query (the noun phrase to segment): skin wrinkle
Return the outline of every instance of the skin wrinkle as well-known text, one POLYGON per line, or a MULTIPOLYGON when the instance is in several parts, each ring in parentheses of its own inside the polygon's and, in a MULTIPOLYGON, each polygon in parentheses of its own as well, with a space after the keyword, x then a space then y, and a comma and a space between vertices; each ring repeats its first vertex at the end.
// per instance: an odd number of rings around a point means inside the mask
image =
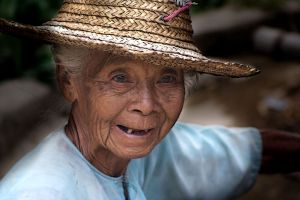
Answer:
MULTIPOLYGON (((84 156, 85 154, 88 159, 88 160, 92 160, 93 156, 92 152, 95 150, 90 151, 88 147, 92 147, 93 149, 95 148, 93 144, 93 138, 88 137, 89 133, 85 130, 88 130, 85 128, 79 132, 81 132, 81 134, 78 134, 80 139, 80 146, 83 148, 84 156)), ((88 89, 83 91, 87 94, 84 95, 86 95, 90 92, 89 89, 90 88, 86 88, 88 89)), ((88 110, 89 108, 88 109, 89 104, 86 104, 84 110, 88 110)), ((77 86, 76 91, 77 89, 76 93, 79 93, 80 91, 80 90, 77 86)), ((84 79, 80 81, 85 81, 85 79, 84 79)), ((87 124, 87 126, 90 126, 90 124, 87 124)))
POLYGON ((120 176, 125 172, 130 159, 141 157, 149 154, 154 147, 165 137, 178 118, 182 108, 185 94, 183 78, 183 73, 180 69, 159 67, 128 59, 121 57, 112 56, 108 59, 101 55, 97 52, 88 54, 89 60, 84 62, 86 65, 82 67, 81 73, 77 74, 71 74, 69 81, 73 87, 72 91, 75 97, 72 109, 72 114, 73 122, 70 121, 67 127, 71 126, 73 128, 66 128, 66 132, 72 132, 67 134, 82 153, 98 170, 110 176, 120 176), (116 125, 121 125, 136 129, 142 129, 155 128, 150 135, 143 139, 138 136, 133 137, 129 139, 116 125), (125 74, 125 82, 118 82, 112 79, 120 74, 125 74), (177 78, 173 81, 173 77, 177 78))
POLYGON ((65 130, 66 130, 67 135, 77 147, 83 154, 84 155, 86 155, 87 159, 90 157, 89 152, 84 148, 85 146, 81 144, 88 143, 88 141, 84 139, 86 139, 86 137, 81 137, 82 135, 83 134, 78 134, 78 131, 82 132, 80 133, 84 133, 84 131, 83 130, 80 131, 80 128, 81 127, 78 127, 74 120, 73 113, 73 111, 70 115, 68 123, 65 130))
MULTIPOLYGON (((108 152, 105 152, 104 156, 102 157, 104 157, 104 161, 103 163, 108 163, 107 164, 107 166, 102 164, 102 163, 103 162, 97 162, 97 157, 96 153, 95 155, 93 154, 92 160, 94 160, 97 164, 97 165, 101 166, 102 170, 103 168, 105 172, 109 172, 109 167, 111 164, 110 156, 108 152)), ((109 138, 110 132, 109 135, 108 133, 106 138, 105 140, 101 134, 99 136, 102 141, 106 141, 104 143, 104 148, 107 148, 107 139, 109 138)), ((97 147, 99 148, 94 151, 95 152, 101 151, 101 147, 97 147)), ((102 123, 100 123, 100 128, 97 130, 102 130, 102 123)), ((96 139, 95 141, 97 141, 96 139)), ((123 173, 122 171, 121 173, 123 173)))

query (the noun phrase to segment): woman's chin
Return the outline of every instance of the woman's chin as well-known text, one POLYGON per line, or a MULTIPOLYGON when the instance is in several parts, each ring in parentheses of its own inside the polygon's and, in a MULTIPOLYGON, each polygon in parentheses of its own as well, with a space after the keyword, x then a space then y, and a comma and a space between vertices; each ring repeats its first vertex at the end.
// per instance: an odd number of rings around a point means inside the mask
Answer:
POLYGON ((140 158, 144 157, 150 154, 153 148, 147 148, 149 149, 144 149, 140 151, 128 149, 124 150, 124 149, 118 152, 116 152, 116 153, 119 158, 128 160, 140 158))

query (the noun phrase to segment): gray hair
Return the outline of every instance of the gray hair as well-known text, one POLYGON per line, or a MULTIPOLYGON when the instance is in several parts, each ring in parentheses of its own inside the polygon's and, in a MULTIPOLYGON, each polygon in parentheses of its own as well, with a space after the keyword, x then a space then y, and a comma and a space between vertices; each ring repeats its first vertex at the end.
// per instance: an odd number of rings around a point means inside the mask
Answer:
MULTIPOLYGON (((82 66, 85 66, 88 62, 92 55, 94 55, 96 51, 90 50, 83 48, 76 48, 69 46, 57 45, 53 45, 51 49, 56 65, 60 65, 65 67, 66 72, 67 72, 72 75, 78 75, 80 74, 82 70, 82 66)), ((190 96, 194 91, 198 89, 200 81, 199 82, 201 74, 197 72, 191 71, 185 71, 184 74, 184 81, 186 96, 190 96)))
POLYGON ((53 45, 51 49, 54 59, 56 66, 60 65, 65 67, 65 70, 69 73, 73 75, 76 75, 81 73, 82 67, 86 64, 88 59, 91 55, 91 51, 80 49, 82 48, 72 48, 71 46, 53 45))

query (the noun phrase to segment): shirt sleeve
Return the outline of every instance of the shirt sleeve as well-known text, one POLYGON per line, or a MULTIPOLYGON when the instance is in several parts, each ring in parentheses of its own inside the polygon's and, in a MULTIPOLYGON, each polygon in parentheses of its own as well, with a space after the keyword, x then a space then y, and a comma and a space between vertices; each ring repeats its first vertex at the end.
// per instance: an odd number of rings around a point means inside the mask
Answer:
POLYGON ((145 160, 145 167, 143 188, 148 199, 159 199, 163 200, 170 199, 191 199, 214 200, 221 200, 232 199, 248 191, 254 183, 260 166, 262 146, 259 131, 254 128, 227 128, 220 126, 204 126, 180 123, 175 125, 171 131, 167 136, 153 151, 145 160))
POLYGON ((40 190, 25 190, 16 192, 13 194, 9 194, 7 193, 2 195, 0 199, 3 200, 42 200, 40 199, 47 200, 68 200, 63 194, 56 192, 58 191, 54 191, 51 189, 42 190, 44 189, 38 189, 40 190))

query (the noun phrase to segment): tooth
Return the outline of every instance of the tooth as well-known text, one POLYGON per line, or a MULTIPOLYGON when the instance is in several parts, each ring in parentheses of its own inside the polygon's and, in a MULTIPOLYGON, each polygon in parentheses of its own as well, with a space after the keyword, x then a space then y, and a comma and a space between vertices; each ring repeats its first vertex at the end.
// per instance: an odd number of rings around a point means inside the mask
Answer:
POLYGON ((128 129, 127 132, 129 134, 131 134, 133 131, 133 129, 128 129))

